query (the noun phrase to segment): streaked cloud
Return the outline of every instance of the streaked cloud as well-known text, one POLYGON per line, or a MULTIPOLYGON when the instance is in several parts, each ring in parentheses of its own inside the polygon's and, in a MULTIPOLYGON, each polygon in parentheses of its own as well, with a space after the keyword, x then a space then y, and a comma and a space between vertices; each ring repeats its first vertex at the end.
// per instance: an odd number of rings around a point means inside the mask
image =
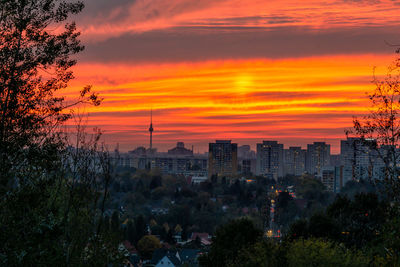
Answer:
MULTIPOLYGON (((153 108, 154 128, 154 142, 160 149, 165 150, 179 140, 194 145, 203 152, 206 148, 207 142, 220 138, 232 139, 238 142, 258 142, 264 139, 276 139, 294 145, 292 139, 304 146, 312 140, 332 140, 337 144, 339 139, 344 138, 344 129, 351 126, 352 116, 366 114, 368 102, 365 93, 374 88, 370 82, 374 65, 381 66, 377 71, 376 75, 383 75, 386 70, 385 66, 391 62, 392 56, 374 55, 344 55, 336 56, 278 59, 280 60, 263 59, 223 60, 192 63, 136 64, 129 63, 97 64, 87 63, 78 65, 75 72, 77 76, 70 91, 62 93, 72 98, 79 89, 79 85, 91 83, 104 98, 104 103, 99 107, 87 107, 86 111, 90 113, 89 125, 103 128, 108 143, 119 143, 121 149, 128 150, 148 142, 149 109, 153 108)), ((337 152, 337 145, 333 150, 337 152)))
POLYGON ((385 27, 383 28, 361 28, 351 31, 343 29, 318 30, 307 28, 283 28, 266 30, 262 29, 243 29, 222 31, 207 28, 200 30, 176 28, 162 31, 153 31, 132 35, 126 35, 89 45, 80 60, 94 62, 126 62, 137 63, 160 62, 188 62, 221 59, 289 58, 327 55, 381 53, 389 53, 393 51, 393 47, 388 46, 385 41, 397 43, 400 38, 393 33, 400 32, 400 28, 385 27))
POLYGON ((93 0, 87 0, 87 7, 84 14, 79 19, 85 38, 90 41, 102 40, 127 34, 134 34, 148 31, 168 29, 178 27, 194 27, 198 26, 229 27, 307 27, 317 29, 325 29, 341 27, 350 28, 368 27, 372 26, 383 27, 389 25, 399 25, 399 16, 396 10, 397 2, 388 0, 376 1, 354 1, 338 0, 318 1, 314 0, 306 1, 284 0, 277 1, 251 0, 173 0, 169 1, 159 0, 119 0, 115 1, 93 0))
POLYGON ((206 149, 208 142, 217 139, 231 139, 242 144, 254 144, 264 139, 278 140, 288 145, 304 145, 312 141, 326 141, 332 143, 334 152, 338 152, 339 139, 344 138, 344 128, 351 126, 352 116, 366 113, 368 104, 365 92, 372 90, 372 68, 378 65, 377 75, 383 75, 392 59, 393 48, 386 43, 400 44, 400 17, 398 1, 386 0, 348 0, 308 1, 286 0, 275 1, 253 0, 86 0, 86 9, 77 19, 87 48, 78 58, 79 63, 75 70, 76 79, 71 84, 71 88, 61 93, 72 99, 82 85, 92 84, 105 100, 99 108, 86 107, 85 111, 90 113, 89 126, 98 126, 104 130, 107 143, 111 144, 120 143, 121 150, 128 150, 148 143, 149 109, 154 109, 154 143, 162 150, 169 148, 177 141, 184 141, 202 151, 206 149))

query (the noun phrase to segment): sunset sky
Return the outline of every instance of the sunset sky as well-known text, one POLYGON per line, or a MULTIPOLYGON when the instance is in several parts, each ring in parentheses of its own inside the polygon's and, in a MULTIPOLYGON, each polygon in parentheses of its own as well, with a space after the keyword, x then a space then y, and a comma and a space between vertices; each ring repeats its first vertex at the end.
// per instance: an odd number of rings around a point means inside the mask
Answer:
POLYGON ((86 10, 74 18, 78 24, 86 50, 78 56, 78 64, 74 69, 76 78, 64 94, 72 98, 83 85, 90 84, 105 99, 100 107, 87 107, 83 110, 89 113, 89 126, 99 126, 104 132, 104 139, 111 147, 118 143, 122 151, 131 150, 140 145, 148 146, 148 131, 151 107, 153 111, 154 144, 161 152, 173 147, 177 141, 184 141, 189 148, 194 144, 195 151, 206 152, 208 142, 218 139, 230 139, 239 144, 254 144, 263 140, 278 140, 287 146, 298 145, 304 146, 313 141, 326 141, 332 145, 332 152, 339 153, 339 140, 345 138, 344 129, 352 126, 352 116, 365 114, 369 104, 365 94, 375 88, 371 83, 374 66, 378 75, 386 74, 388 65, 395 59, 394 48, 388 44, 400 44, 400 1, 388 0, 332 0, 328 1, 254 0, 86 0, 86 10))

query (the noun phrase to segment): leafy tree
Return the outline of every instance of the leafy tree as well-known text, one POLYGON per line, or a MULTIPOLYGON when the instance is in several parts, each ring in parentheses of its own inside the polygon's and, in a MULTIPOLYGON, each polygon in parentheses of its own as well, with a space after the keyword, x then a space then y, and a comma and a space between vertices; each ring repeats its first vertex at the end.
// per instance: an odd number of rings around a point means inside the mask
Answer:
MULTIPOLYGON (((34 183, 33 178, 26 178, 30 173, 31 166, 35 166, 36 170, 48 171, 57 154, 55 150, 60 143, 54 130, 71 116, 66 110, 72 105, 65 102, 63 97, 55 96, 56 91, 66 88, 73 75, 70 69, 77 62, 69 57, 80 52, 84 48, 78 39, 79 34, 76 30, 75 23, 65 23, 69 15, 79 13, 85 5, 79 1, 41 0, 19 0, 17 1, 0 1, 0 8, 1 12, 0 19, 0 142, 0 193, 4 193, 9 190, 13 182, 21 186, 34 183), (51 30, 64 23, 64 30, 57 31, 51 30)), ((80 98, 74 104, 89 101, 97 105, 99 101, 96 94, 90 94, 90 87, 86 87, 81 91, 80 98)))
POLYGON ((296 192, 298 196, 308 200, 322 200, 322 199, 326 194, 325 190, 325 186, 322 183, 322 182, 312 177, 308 177, 306 176, 301 179, 300 183, 296 188, 296 192))
MULTIPOLYGON (((383 225, 381 233, 378 238, 379 238, 379 242, 375 242, 374 247, 371 248, 371 253, 375 254, 375 261, 377 266, 400 266, 400 218, 399 214, 395 214, 388 222, 383 225)), ((399 211, 395 211, 396 213, 399 211)))
POLYGON ((70 68, 77 62, 70 57, 83 50, 75 24, 67 21, 70 15, 79 13, 84 6, 81 1, 53 0, 17 0, 13 1, 0 1, 0 197, 0 265, 11 266, 56 265, 71 265, 75 266, 105 264, 118 258, 118 251, 113 239, 108 236, 103 217, 112 170, 107 151, 102 150, 98 145, 100 133, 96 132, 89 141, 84 130, 78 126, 77 141, 75 148, 68 147, 68 138, 60 134, 62 124, 73 115, 67 111, 74 105, 89 102, 98 106, 100 99, 91 92, 90 86, 83 88, 76 102, 66 102, 63 97, 57 96, 57 91, 67 88, 68 82, 74 78, 70 68))
POLYGON ((134 222, 132 220, 128 220, 127 225, 126 231, 125 238, 126 239, 132 244, 134 244, 135 240, 135 236, 136 232, 134 222))
POLYGON ((298 208, 293 199, 289 194, 288 192, 280 192, 276 200, 275 217, 275 221, 277 225, 286 228, 290 223, 294 221, 298 214, 299 213, 298 208))
POLYGON ((299 240, 290 244, 287 254, 288 267, 300 267, 317 266, 326 267, 347 266, 351 267, 362 266, 368 266, 369 262, 369 259, 360 253, 349 250, 329 241, 325 241, 321 239, 310 239, 308 240, 299 240))
POLYGON ((360 249, 364 249, 375 244, 380 238, 383 226, 389 218, 394 218, 389 213, 389 207, 386 202, 378 200, 377 196, 371 193, 367 194, 362 193, 355 196, 354 200, 350 200, 344 196, 338 196, 334 203, 329 206, 326 213, 316 213, 308 220, 301 220, 297 221, 291 225, 286 238, 292 240, 301 238, 305 239, 312 238, 323 238, 342 243, 349 248, 355 247, 360 249))
POLYGON ((310 218, 309 223, 309 232, 310 236, 317 238, 328 238, 332 240, 337 240, 340 235, 340 231, 338 226, 336 225, 334 220, 330 217, 323 213, 316 213, 310 218))
POLYGON ((135 239, 135 245, 146 233, 146 227, 145 218, 141 215, 140 215, 136 217, 135 222, 135 228, 136 232, 135 239))
POLYGON ((323 213, 316 213, 308 220, 299 220, 293 223, 290 227, 286 237, 289 240, 313 238, 324 238, 332 240, 340 240, 340 228, 336 225, 334 220, 330 217, 323 213))
POLYGON ((292 242, 294 240, 302 238, 304 239, 308 239, 310 235, 309 231, 308 222, 309 221, 302 219, 298 219, 300 220, 297 220, 291 224, 289 229, 285 237, 285 239, 289 240, 289 242, 292 242))
POLYGON ((150 190, 152 190, 158 187, 161 187, 162 185, 162 177, 160 175, 156 175, 155 177, 154 175, 151 181, 149 186, 150 188, 150 190))
POLYGON ((165 241, 166 242, 170 244, 175 244, 176 242, 176 241, 173 235, 173 230, 171 229, 170 228, 166 234, 165 241))
POLYGON ((230 262, 234 262, 239 251, 256 243, 262 236, 262 231, 256 228, 251 220, 245 218, 232 221, 218 228, 212 240, 212 244, 209 253, 201 258, 199 261, 202 266, 226 266, 230 262))
POLYGON ((345 185, 340 191, 341 194, 344 195, 348 196, 350 198, 354 198, 355 195, 359 193, 377 193, 379 192, 379 188, 377 183, 376 185, 373 181, 369 181, 364 179, 360 179, 358 180, 352 180, 348 181, 345 185))
POLYGON ((153 189, 151 193, 151 198, 154 200, 159 200, 166 196, 168 193, 168 192, 167 188, 163 187, 158 187, 154 189, 153 189))
POLYGON ((234 266, 251 267, 255 266, 262 267, 266 267, 285 266, 285 259, 280 258, 279 255, 281 254, 280 249, 280 245, 276 244, 269 240, 264 240, 259 242, 258 242, 253 245, 249 247, 244 248, 240 250, 236 258, 232 261, 228 263, 228 266, 234 266))
POLYGON ((111 230, 114 232, 119 232, 120 228, 120 220, 118 211, 114 211, 112 214, 111 219, 111 230))
POLYGON ((161 246, 160 242, 158 238, 152 235, 146 235, 140 239, 137 245, 137 248, 139 252, 141 257, 144 259, 151 259, 153 252, 157 249, 161 248, 161 246))
POLYGON ((174 229, 175 233, 181 233, 183 229, 182 228, 179 224, 177 224, 174 229))
POLYGON ((388 72, 385 78, 379 79, 374 76, 373 82, 375 86, 375 90, 369 95, 371 106, 369 114, 361 118, 354 118, 354 128, 349 130, 347 134, 351 134, 360 137, 364 144, 370 147, 371 150, 376 153, 379 159, 384 165, 383 177, 373 177, 377 180, 383 179, 385 183, 388 195, 394 200, 400 202, 400 191, 399 170, 398 166, 400 154, 398 150, 400 143, 400 64, 398 60, 388 68, 388 72), (372 143, 370 140, 374 140, 372 143))
POLYGON ((349 201, 346 197, 338 197, 337 199, 327 210, 328 215, 335 220, 337 225, 340 227, 341 231, 345 233, 341 240, 349 246, 353 246, 362 247, 376 238, 376 234, 380 232, 388 217, 388 203, 379 200, 376 194, 370 193, 366 194, 362 193, 357 195, 356 195, 353 201, 349 201))

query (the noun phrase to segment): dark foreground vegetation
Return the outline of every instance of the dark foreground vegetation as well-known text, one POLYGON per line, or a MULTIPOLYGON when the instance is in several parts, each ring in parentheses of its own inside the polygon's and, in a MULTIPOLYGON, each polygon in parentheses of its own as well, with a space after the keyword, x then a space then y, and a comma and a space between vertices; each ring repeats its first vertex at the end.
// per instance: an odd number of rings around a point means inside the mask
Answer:
POLYGON ((398 209, 390 206, 387 202, 378 200, 377 195, 370 193, 356 194, 353 200, 340 196, 329 206, 326 212, 316 213, 311 218, 294 222, 282 239, 267 239, 263 236, 263 232, 256 227, 252 221, 246 218, 233 221, 221 227, 217 230, 208 254, 199 258, 202 266, 335 266, 399 266, 399 219, 398 209))

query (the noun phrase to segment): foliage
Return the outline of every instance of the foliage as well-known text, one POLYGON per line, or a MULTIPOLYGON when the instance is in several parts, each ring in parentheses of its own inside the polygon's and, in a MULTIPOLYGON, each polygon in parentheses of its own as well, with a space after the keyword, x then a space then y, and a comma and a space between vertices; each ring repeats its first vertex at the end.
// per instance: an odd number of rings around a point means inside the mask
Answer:
POLYGON ((79 13, 84 6, 80 1, 48 0, 17 0, 13 1, 0 1, 0 234, 0 264, 5 266, 62 265, 83 266, 104 264, 122 260, 117 241, 110 234, 103 220, 108 190, 113 170, 108 152, 98 144, 101 132, 97 131, 89 137, 79 122, 73 148, 69 146, 71 139, 61 134, 63 123, 72 117, 73 113, 69 113, 68 109, 77 104, 83 103, 100 104, 100 100, 96 94, 91 93, 90 86, 83 88, 77 100, 68 102, 62 97, 57 96, 60 90, 66 89, 69 81, 74 78, 70 68, 77 62, 70 57, 83 50, 75 24, 67 21, 70 15, 79 13))
POLYGON ((137 248, 140 254, 143 259, 151 259, 152 255, 153 252, 157 249, 161 248, 161 246, 160 242, 158 238, 152 235, 146 235, 140 239, 137 245, 137 248))
POLYGON ((18 179, 17 183, 22 186, 34 183, 39 177, 26 178, 33 166, 37 170, 48 171, 57 154, 55 150, 60 143, 54 130, 71 116, 66 109, 77 103, 90 102, 98 105, 100 101, 96 94, 90 94, 90 85, 81 90, 80 98, 74 103, 66 103, 63 97, 56 96, 56 92, 66 88, 73 75, 70 69, 77 62, 69 57, 80 52, 83 48, 78 39, 79 34, 74 23, 65 23, 69 15, 79 13, 83 7, 83 3, 78 1, 42 0, 20 0, 16 1, 0 1, 0 129, 0 194, 10 190, 11 179, 18 179), (64 29, 59 31, 51 30, 64 24, 64 29))
POLYGON ((299 215, 299 211, 296 204, 295 203, 293 197, 289 195, 289 193, 284 191, 284 192, 279 193, 279 194, 276 200, 275 219, 275 223, 279 226, 283 226, 281 227, 286 228, 295 217, 299 215))
POLYGON ((288 267, 297 267, 320 266, 326 267, 347 266, 351 267, 362 266, 368 266, 369 259, 360 253, 358 252, 354 252, 330 241, 325 241, 321 239, 310 239, 306 240, 298 240, 290 244, 287 254, 288 267))
POLYGON ((354 118, 354 128, 347 133, 360 137, 364 144, 370 147, 377 155, 379 159, 384 165, 383 177, 373 177, 378 180, 382 179, 385 182, 387 195, 396 201, 399 201, 400 192, 399 171, 398 164, 400 155, 397 149, 400 144, 400 76, 399 61, 388 68, 388 73, 382 80, 374 76, 373 82, 375 86, 375 90, 369 95, 371 106, 369 114, 361 118, 354 118))
POLYGON ((284 266, 284 259, 280 258, 279 255, 280 253, 281 255, 280 246, 272 241, 268 240, 264 240, 259 242, 258 242, 251 246, 241 249, 235 259, 229 262, 228 266, 233 266, 252 267, 254 266, 263 267, 284 266))
POLYGON ((230 262, 234 262, 239 251, 250 246, 258 241, 262 236, 262 231, 256 228, 251 220, 245 218, 232 221, 218 228, 212 240, 212 244, 209 252, 199 260, 202 266, 226 266, 230 262))
POLYGON ((355 196, 354 200, 350 200, 344 196, 338 196, 334 203, 328 206, 326 213, 316 213, 308 220, 300 220, 291 225, 287 238, 290 240, 302 238, 325 238, 345 244, 349 248, 355 247, 360 248, 379 238, 377 234, 381 232, 382 227, 389 216, 388 211, 388 204, 383 201, 379 201, 376 195, 371 193, 367 194, 361 193, 355 196))

